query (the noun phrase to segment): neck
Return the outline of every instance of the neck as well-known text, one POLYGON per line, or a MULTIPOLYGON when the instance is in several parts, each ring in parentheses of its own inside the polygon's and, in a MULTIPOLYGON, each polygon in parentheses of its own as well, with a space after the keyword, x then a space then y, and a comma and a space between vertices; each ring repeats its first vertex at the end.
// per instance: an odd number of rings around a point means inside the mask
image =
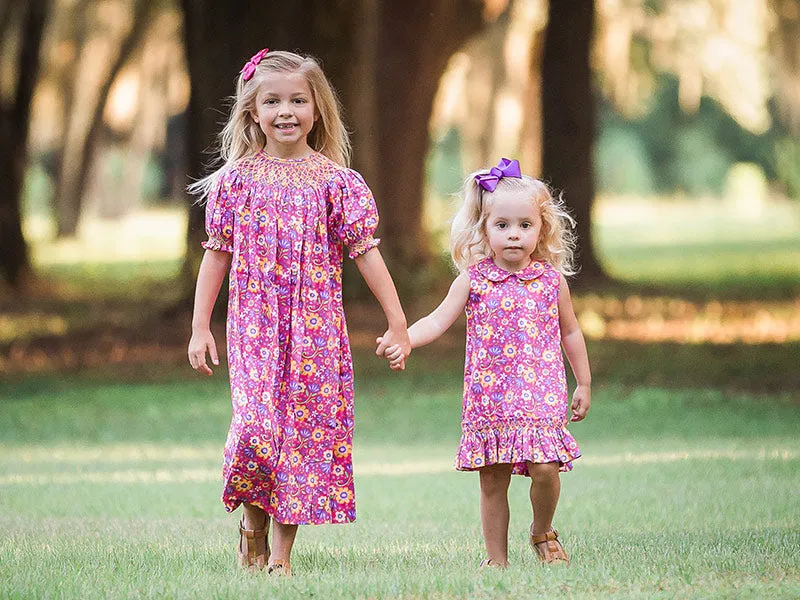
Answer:
POLYGON ((286 147, 278 145, 274 145, 266 144, 263 149, 264 152, 269 155, 277 158, 286 159, 301 159, 309 156, 315 151, 306 143, 302 143, 304 144, 291 147, 286 147))

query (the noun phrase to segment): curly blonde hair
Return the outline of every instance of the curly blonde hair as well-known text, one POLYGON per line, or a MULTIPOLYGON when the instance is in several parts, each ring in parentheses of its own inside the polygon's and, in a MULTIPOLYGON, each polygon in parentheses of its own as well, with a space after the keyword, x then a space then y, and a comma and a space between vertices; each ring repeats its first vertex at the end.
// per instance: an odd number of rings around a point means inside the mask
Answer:
POLYGON ((539 180, 524 175, 520 178, 503 177, 493 192, 485 191, 475 180, 476 175, 487 174, 489 170, 480 170, 469 175, 463 185, 461 206, 454 216, 451 229, 450 246, 453 261, 460 272, 487 257, 492 256, 485 227, 487 218, 494 202, 503 195, 524 196, 539 208, 542 224, 537 244, 532 255, 532 259, 546 262, 566 277, 578 273, 573 261, 576 239, 574 232, 575 221, 569 213, 561 196, 554 194, 546 184, 539 180))
POLYGON ((236 92, 229 100, 231 106, 229 117, 219 136, 218 146, 219 158, 223 161, 223 165, 207 176, 188 186, 189 192, 204 197, 211 191, 218 176, 241 158, 255 154, 265 147, 266 136, 252 117, 255 111, 255 101, 261 83, 266 73, 300 73, 305 76, 312 94, 316 110, 319 116, 307 139, 309 146, 342 166, 349 166, 351 151, 349 137, 341 115, 341 105, 336 94, 318 62, 312 57, 285 51, 270 51, 262 58, 251 78, 245 80, 241 71, 237 77, 236 92))

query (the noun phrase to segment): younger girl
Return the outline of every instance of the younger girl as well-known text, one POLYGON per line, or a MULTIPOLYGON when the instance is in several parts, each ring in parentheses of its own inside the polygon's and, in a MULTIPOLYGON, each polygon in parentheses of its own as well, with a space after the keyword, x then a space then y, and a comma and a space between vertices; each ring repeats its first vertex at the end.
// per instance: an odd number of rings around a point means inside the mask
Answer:
MULTIPOLYGON (((575 316, 565 276, 572 274, 573 240, 569 226, 575 223, 542 182, 520 174, 518 162, 503 159, 497 167, 471 175, 465 183, 464 202, 454 220, 451 235, 452 256, 461 274, 455 279, 445 300, 429 315, 408 328, 412 348, 425 345, 440 337, 466 308, 467 333, 461 439, 455 465, 458 470, 480 471, 480 511, 487 556, 481 566, 507 567, 509 509, 507 493, 512 473, 531 477, 530 496, 534 516, 528 539, 542 563, 570 562, 552 522, 560 491, 559 471, 568 471, 581 451, 566 428, 568 403, 566 378, 561 351, 562 345, 578 382, 571 403, 572 421, 582 421, 590 407, 590 369, 584 340, 575 316)), ((399 366, 408 354, 399 346, 391 345, 383 352, 393 365, 399 366)))
POLYGON ((243 504, 238 553, 241 566, 267 569, 270 574, 291 575, 290 556, 298 524, 347 523, 356 519, 351 455, 353 431, 353 375, 351 354, 342 306, 342 263, 345 244, 388 319, 387 337, 410 353, 405 320, 394 286, 372 236, 379 221, 372 193, 358 172, 348 169, 349 143, 334 93, 316 60, 292 53, 263 50, 254 55, 241 70, 229 119, 220 136, 223 167, 189 188, 207 198, 205 254, 198 275, 188 356, 193 369, 210 376, 212 372, 205 359, 208 352, 214 365, 220 364, 209 325, 212 309, 226 272, 229 276, 227 339, 233 416, 224 453, 222 501, 229 512, 243 504), (271 553, 267 538, 270 516, 273 522, 273 545, 271 553))

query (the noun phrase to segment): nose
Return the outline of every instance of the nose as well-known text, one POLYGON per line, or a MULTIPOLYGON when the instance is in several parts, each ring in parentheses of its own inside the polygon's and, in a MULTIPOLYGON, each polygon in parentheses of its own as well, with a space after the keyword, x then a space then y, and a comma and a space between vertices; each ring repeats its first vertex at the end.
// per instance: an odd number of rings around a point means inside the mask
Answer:
POLYGON ((284 116, 289 116, 292 114, 291 105, 289 102, 283 102, 280 104, 279 111, 279 115, 284 116))
POLYGON ((513 227, 510 227, 508 231, 508 237, 513 240, 519 239, 519 232, 517 228, 513 227))

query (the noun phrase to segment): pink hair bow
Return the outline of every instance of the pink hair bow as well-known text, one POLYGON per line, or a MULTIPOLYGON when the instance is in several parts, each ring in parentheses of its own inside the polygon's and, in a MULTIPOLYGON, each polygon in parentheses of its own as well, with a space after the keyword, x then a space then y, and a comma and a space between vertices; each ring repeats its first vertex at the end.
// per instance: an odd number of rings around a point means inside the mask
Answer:
POLYGON ((258 65, 264 57, 268 53, 269 49, 268 48, 264 48, 251 57, 249 61, 244 66, 241 71, 244 82, 252 78, 258 65))
POLYGON ((521 170, 518 160, 511 160, 506 158, 502 158, 496 167, 491 168, 488 174, 479 174, 474 177, 475 181, 486 191, 493 192, 496 188, 500 179, 506 177, 521 178, 521 170))

